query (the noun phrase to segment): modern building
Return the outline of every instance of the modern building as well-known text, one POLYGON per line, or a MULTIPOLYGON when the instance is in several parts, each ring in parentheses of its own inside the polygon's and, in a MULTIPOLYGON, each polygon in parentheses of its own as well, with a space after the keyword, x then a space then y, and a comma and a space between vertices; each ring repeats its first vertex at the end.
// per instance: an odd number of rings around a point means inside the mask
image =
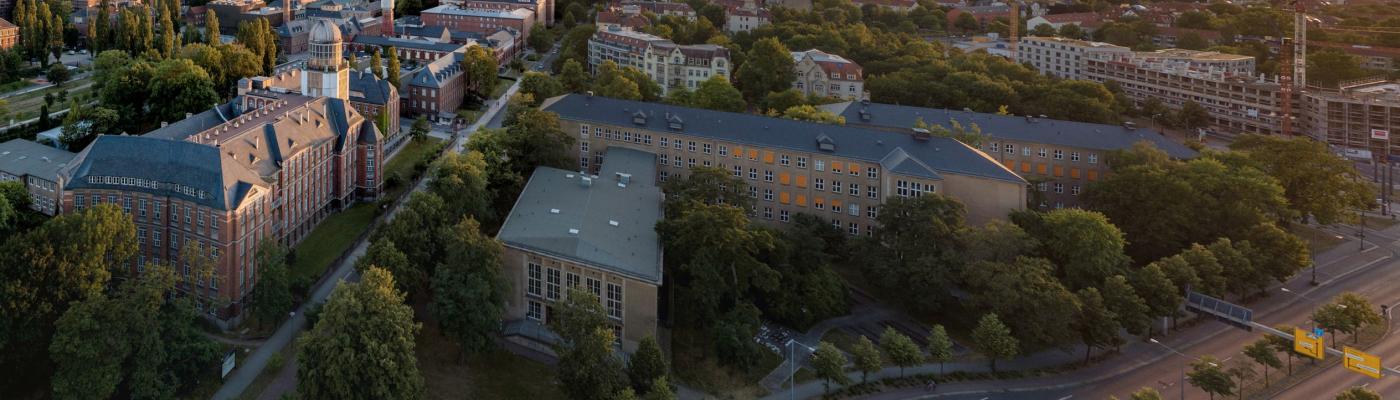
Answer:
POLYGON ((506 333, 508 339, 551 353, 547 345, 558 339, 544 327, 554 317, 555 303, 564 299, 570 287, 586 290, 597 296, 624 352, 635 351, 640 340, 656 333, 658 316, 658 288, 662 283, 662 253, 660 239, 654 227, 662 218, 663 195, 656 183, 657 163, 653 153, 614 146, 606 151, 606 158, 596 176, 541 166, 535 170, 496 237, 504 244, 504 267, 512 288, 506 307, 506 333))
POLYGON ((1007 168, 1015 171, 1031 183, 1031 205, 1043 209, 1078 206, 1081 195, 1088 185, 1100 179, 1111 170, 1105 157, 1112 151, 1127 149, 1139 142, 1147 142, 1175 158, 1193 158, 1196 152, 1153 131, 1131 127, 1002 115, 864 102, 845 102, 820 106, 826 110, 845 117, 847 125, 876 128, 897 132, 908 132, 921 122, 952 129, 955 124, 970 130, 974 124, 988 137, 980 149, 1007 168))
POLYGON ((255 287, 260 272, 254 262, 256 245, 268 239, 292 246, 301 240, 324 218, 356 201, 374 200, 381 194, 383 153, 380 130, 348 103, 348 72, 334 28, 328 23, 314 27, 311 33, 312 58, 302 76, 307 82, 300 93, 261 88, 242 90, 235 100, 140 136, 101 135, 61 170, 62 213, 76 212, 101 204, 115 204, 131 215, 137 227, 138 256, 127 268, 139 275, 147 263, 169 262, 193 282, 184 248, 191 248, 215 260, 212 279, 182 284, 180 290, 206 300, 199 303, 225 322, 239 314, 248 293, 255 287))
POLYGON ((843 57, 814 49, 792 53, 796 79, 791 86, 807 95, 823 96, 844 99, 862 99, 867 97, 863 85, 863 72, 860 65, 843 57))
POLYGON ((0 19, 0 49, 10 49, 17 45, 19 40, 19 28, 8 20, 0 19))
POLYGON ((1027 182, 1011 170, 980 151, 952 139, 913 132, 894 132, 866 127, 832 125, 742 113, 732 113, 586 95, 572 94, 546 99, 540 109, 559 114, 562 129, 575 137, 580 171, 599 172, 611 149, 620 147, 654 153, 659 167, 658 181, 682 177, 695 167, 712 167, 728 171, 748 183, 747 194, 756 200, 748 214, 757 221, 782 225, 799 213, 817 214, 850 235, 873 233, 881 203, 893 197, 916 197, 928 193, 945 194, 965 204, 968 219, 973 225, 1004 218, 1009 212, 1026 208, 1027 182))
POLYGON ((424 26, 442 26, 453 30, 471 32, 486 35, 492 34, 502 29, 511 29, 520 33, 520 41, 527 40, 532 26, 536 21, 536 15, 534 11, 520 8, 511 10, 462 8, 448 5, 440 5, 424 10, 419 14, 424 26))
POLYGON ((1341 148, 1370 151, 1373 158, 1382 159, 1386 156, 1400 156, 1400 140, 1395 140, 1395 135, 1400 135, 1400 82, 1373 80, 1344 85, 1338 89, 1312 88, 1304 94, 1301 107, 1305 110, 1301 119, 1302 124, 1313 138, 1341 148))
POLYGON ((1140 52, 1125 56, 1106 59, 1086 58, 1083 73, 1085 79, 1103 83, 1116 82, 1127 96, 1139 105, 1153 99, 1175 109, 1188 102, 1194 102, 1204 107, 1212 116, 1211 127, 1217 131, 1228 134, 1245 133, 1276 134, 1281 132, 1279 84, 1275 81, 1253 76, 1254 62, 1253 57, 1176 49, 1169 49, 1153 52, 1140 52))
POLYGON ((1082 71, 1085 64, 1085 59, 1092 58, 1100 59, 1107 58, 1115 58, 1131 55, 1132 51, 1128 48, 1107 43, 1052 37, 1042 37, 1032 36, 1019 39, 1015 62, 1030 65, 1045 75, 1068 79, 1085 79, 1082 71))
POLYGON ((13 139, 0 144, 0 182, 17 181, 24 185, 31 197, 30 208, 41 213, 52 216, 57 213, 60 199, 62 180, 59 172, 71 162, 75 155, 70 152, 23 139, 13 139))
POLYGON ((730 74, 729 50, 724 47, 710 44, 688 45, 678 45, 666 39, 615 25, 599 25, 598 30, 588 42, 590 70, 595 72, 606 61, 613 61, 621 67, 635 67, 641 70, 662 87, 663 93, 675 88, 696 89, 700 83, 716 75, 728 78, 730 74))

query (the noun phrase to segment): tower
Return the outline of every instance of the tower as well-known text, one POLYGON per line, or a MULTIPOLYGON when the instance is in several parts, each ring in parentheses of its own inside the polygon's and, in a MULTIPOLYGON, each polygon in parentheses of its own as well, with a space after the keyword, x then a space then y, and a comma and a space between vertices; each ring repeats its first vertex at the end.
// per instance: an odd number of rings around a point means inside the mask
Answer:
POLYGON ((396 36, 396 33, 394 23, 394 9, 395 5, 394 0, 381 0, 380 4, 382 15, 382 19, 381 36, 390 37, 396 36))
POLYGON ((348 65, 342 57, 343 41, 339 27, 330 20, 317 18, 309 30, 308 39, 311 56, 301 76, 302 95, 317 97, 331 97, 347 99, 349 94, 348 65))

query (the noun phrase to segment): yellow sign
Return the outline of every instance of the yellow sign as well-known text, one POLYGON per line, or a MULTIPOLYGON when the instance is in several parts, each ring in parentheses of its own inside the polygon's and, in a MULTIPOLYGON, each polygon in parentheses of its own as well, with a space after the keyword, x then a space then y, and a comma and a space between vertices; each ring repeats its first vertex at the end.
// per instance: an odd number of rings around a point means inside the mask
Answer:
POLYGON ((1365 353, 1357 349, 1346 346, 1344 349, 1344 354, 1343 363, 1346 368, 1377 379, 1381 377, 1381 363, 1379 357, 1365 353))
POLYGON ((1303 355, 1312 357, 1319 360, 1324 359, 1325 351, 1325 345, 1321 336, 1315 336, 1310 332, 1299 328, 1295 328, 1294 337, 1294 351, 1303 355))

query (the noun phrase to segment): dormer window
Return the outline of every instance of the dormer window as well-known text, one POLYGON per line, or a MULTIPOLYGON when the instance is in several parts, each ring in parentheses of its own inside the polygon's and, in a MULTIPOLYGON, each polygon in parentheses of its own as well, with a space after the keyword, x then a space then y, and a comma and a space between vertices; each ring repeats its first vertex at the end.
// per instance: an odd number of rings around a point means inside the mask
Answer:
POLYGON ((637 125, 646 125, 647 115, 643 112, 639 110, 632 115, 632 122, 637 125))
POLYGON ((816 137, 817 146, 820 151, 830 152, 834 152, 835 148, 835 144, 834 140, 825 134, 822 134, 816 137))

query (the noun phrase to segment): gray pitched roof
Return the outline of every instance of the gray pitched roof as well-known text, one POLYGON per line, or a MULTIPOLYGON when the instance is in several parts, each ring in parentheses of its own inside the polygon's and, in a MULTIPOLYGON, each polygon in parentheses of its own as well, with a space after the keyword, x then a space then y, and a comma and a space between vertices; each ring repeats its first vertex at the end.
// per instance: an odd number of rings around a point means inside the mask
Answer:
POLYGON ((425 40, 394 38, 366 35, 357 35, 351 42, 364 45, 385 46, 393 46, 400 48, 435 51, 442 52, 454 52, 464 49, 466 45, 451 43, 439 43, 425 40))
POLYGON ((463 72, 460 61, 464 56, 460 53, 456 53, 451 56, 438 58, 416 71, 409 81, 409 85, 423 87, 440 88, 444 87, 450 78, 463 72))
POLYGON ((355 70, 349 71, 349 79, 350 99, 352 102, 376 104, 381 105, 387 104, 388 99, 392 98, 397 96, 388 81, 377 77, 373 74, 355 70))
POLYGON ((648 116, 641 125, 652 131, 676 131, 667 120, 673 117, 680 119, 681 131, 687 134, 746 144, 805 152, 834 154, 843 157, 870 162, 880 162, 896 152, 903 152, 922 168, 906 167, 896 172, 908 171, 911 175, 930 177, 928 173, 916 173, 921 169, 929 169, 936 174, 952 173, 1022 183, 1026 182, 1022 178, 982 153, 952 139, 934 137, 919 141, 910 134, 863 127, 831 125, 751 114, 724 112, 594 96, 570 94, 548 99, 541 108, 559 114, 563 119, 620 126, 639 126, 633 116, 640 111, 648 116), (834 143, 834 150, 829 152, 818 149, 817 138, 824 135, 834 143))
POLYGON ((267 186, 266 182, 230 157, 220 157, 219 148, 186 141, 155 137, 101 135, 81 153, 61 172, 67 179, 65 190, 87 188, 110 189, 114 188, 180 197, 220 210, 233 210, 255 186, 267 186), (124 183, 111 183, 100 181, 90 181, 88 177, 106 177, 129 178, 140 181, 124 183))
POLYGON ((953 119, 965 127, 975 122, 984 134, 1001 139, 1104 150, 1128 149, 1139 141, 1147 141, 1176 158, 1192 158, 1198 153, 1181 144, 1144 129, 1129 129, 1121 126, 971 112, 874 103, 843 102, 819 106, 824 109, 845 117, 847 124, 869 126, 898 131, 906 131, 914 127, 920 118, 926 123, 950 127, 953 119))
POLYGON ((23 139, 13 139, 0 144, 0 171, 19 176, 31 175, 47 180, 55 182, 60 170, 73 160, 75 154, 70 152, 23 139))
POLYGON ((608 149, 598 176, 585 186, 585 176, 575 172, 540 166, 535 170, 501 229, 497 238, 509 246, 598 267, 639 280, 660 284, 662 275, 662 264, 659 237, 654 228, 662 216, 662 193, 655 183, 655 156, 651 153, 616 147, 608 149), (618 173, 630 174, 629 183, 621 185, 618 173))

